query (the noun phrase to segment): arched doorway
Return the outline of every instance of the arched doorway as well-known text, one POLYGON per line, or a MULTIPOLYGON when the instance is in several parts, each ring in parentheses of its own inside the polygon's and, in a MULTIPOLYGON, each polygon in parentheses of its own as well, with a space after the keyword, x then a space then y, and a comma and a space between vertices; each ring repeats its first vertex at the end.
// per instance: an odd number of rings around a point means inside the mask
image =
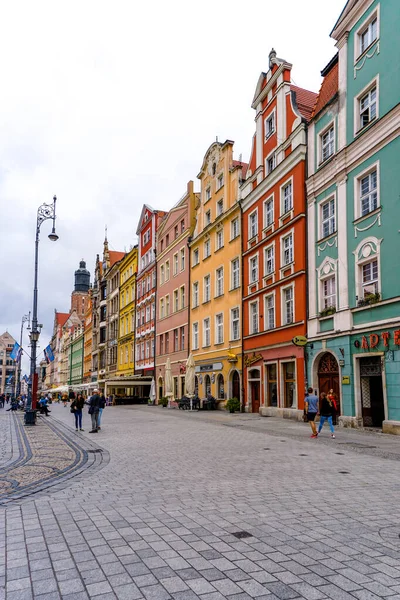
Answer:
POLYGON ((253 369, 248 372, 249 388, 250 396, 249 398, 250 404, 249 408, 253 414, 259 412, 260 404, 260 371, 257 369, 253 369))
POLYGON ((199 383, 198 376, 195 376, 195 395, 198 396, 199 392, 199 383))
POLYGON ((337 399, 337 415, 341 414, 340 390, 339 375, 339 368, 338 363, 334 355, 329 352, 325 352, 320 358, 318 366, 318 383, 319 393, 323 392, 328 393, 330 389, 333 389, 337 399))
POLYGON ((219 400, 223 400, 224 398, 224 378, 222 374, 219 374, 217 377, 217 397, 219 400))
POLYGON ((211 380, 209 375, 205 375, 204 382, 204 386, 205 394, 206 398, 208 394, 211 393, 211 380))
POLYGON ((235 370, 232 375, 232 398, 236 398, 240 401, 240 377, 238 371, 235 370))

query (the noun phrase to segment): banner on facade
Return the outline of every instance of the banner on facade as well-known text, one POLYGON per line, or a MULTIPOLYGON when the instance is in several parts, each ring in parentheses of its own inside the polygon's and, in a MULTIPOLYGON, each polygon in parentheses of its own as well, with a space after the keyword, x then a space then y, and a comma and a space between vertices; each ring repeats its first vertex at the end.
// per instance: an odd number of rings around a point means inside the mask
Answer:
POLYGON ((54 354, 49 344, 44 350, 44 355, 47 363, 49 364, 49 363, 54 361, 54 354))
POLYGON ((10 358, 15 361, 16 360, 17 360, 18 355, 20 347, 20 346, 16 341, 10 355, 10 358))

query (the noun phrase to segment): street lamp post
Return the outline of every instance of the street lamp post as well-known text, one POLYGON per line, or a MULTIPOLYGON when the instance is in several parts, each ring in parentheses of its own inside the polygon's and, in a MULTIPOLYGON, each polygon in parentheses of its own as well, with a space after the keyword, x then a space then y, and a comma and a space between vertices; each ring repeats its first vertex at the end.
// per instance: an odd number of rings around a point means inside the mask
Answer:
POLYGON ((52 219, 53 223, 52 230, 48 237, 52 241, 58 241, 58 236, 55 231, 56 207, 56 196, 53 197, 53 204, 43 204, 38 208, 37 215, 37 220, 35 246, 35 261, 34 284, 33 301, 32 326, 30 335, 31 347, 30 374, 28 398, 25 414, 25 425, 35 425, 36 414, 33 408, 33 403, 35 403, 37 387, 36 360, 37 358, 37 343, 39 339, 41 327, 38 323, 37 311, 38 295, 38 260, 39 238, 40 229, 41 225, 45 220, 52 219))
MULTIPOLYGON (((21 352, 19 357, 17 369, 17 377, 16 394, 17 398, 20 395, 21 391, 21 368, 22 356, 22 352, 21 352)), ((28 329, 30 329, 30 310, 28 315, 23 315, 21 323, 20 342, 20 347, 22 350, 23 338, 23 329, 24 323, 28 322, 28 329)))

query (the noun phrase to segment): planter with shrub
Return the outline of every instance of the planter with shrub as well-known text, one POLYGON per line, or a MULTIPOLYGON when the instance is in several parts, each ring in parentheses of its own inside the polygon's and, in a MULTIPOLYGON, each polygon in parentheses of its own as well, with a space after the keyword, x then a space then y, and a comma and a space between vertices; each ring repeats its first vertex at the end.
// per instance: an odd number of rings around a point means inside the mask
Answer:
POLYGON ((239 412, 240 412, 240 403, 239 399, 235 397, 235 398, 228 399, 226 403, 226 409, 229 410, 230 413, 239 412))

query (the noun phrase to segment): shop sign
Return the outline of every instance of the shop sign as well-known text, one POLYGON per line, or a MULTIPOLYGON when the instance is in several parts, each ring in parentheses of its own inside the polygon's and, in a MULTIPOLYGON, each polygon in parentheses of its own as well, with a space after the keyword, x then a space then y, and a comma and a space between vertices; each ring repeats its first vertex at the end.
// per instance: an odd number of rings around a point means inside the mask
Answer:
POLYGON ((260 354, 257 354, 253 353, 253 355, 250 355, 246 354, 244 358, 244 362, 246 367, 248 367, 262 359, 264 357, 260 354))
POLYGON ((349 385, 350 383, 350 376, 342 376, 342 384, 345 385, 349 385))
MULTIPOLYGON (((358 339, 354 343, 356 348, 361 348, 365 350, 369 350, 375 348, 382 342, 385 348, 389 348, 389 340, 391 336, 390 332, 386 331, 379 334, 373 333, 368 336, 362 336, 361 343, 358 339)), ((393 341, 396 346, 400 346, 400 329, 393 332, 393 341)))
POLYGON ((218 371, 223 369, 223 365, 220 361, 218 363, 199 365, 195 367, 195 372, 198 373, 214 371, 218 371))
POLYGON ((307 343, 308 342, 307 337, 303 336, 296 336, 292 339, 292 343, 297 346, 305 346, 307 343))

